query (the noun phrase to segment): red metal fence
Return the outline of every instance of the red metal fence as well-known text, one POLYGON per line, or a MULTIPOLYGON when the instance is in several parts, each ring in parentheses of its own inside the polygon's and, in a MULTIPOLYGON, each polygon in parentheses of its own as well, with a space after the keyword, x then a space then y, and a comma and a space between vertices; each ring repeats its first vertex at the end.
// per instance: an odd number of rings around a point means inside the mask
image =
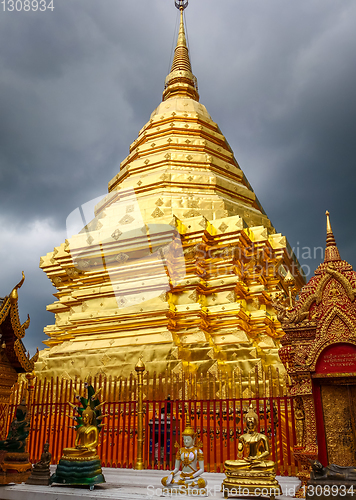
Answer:
MULTIPOLYGON (((293 404, 290 398, 282 394, 274 395, 272 389, 269 397, 258 397, 258 391, 249 391, 249 397, 229 397, 210 399, 197 399, 196 395, 191 399, 179 399, 179 390, 171 390, 174 399, 167 396, 144 401, 144 457, 145 469, 173 469, 177 445, 181 446, 186 414, 190 414, 191 423, 197 434, 197 441, 201 441, 205 459, 205 470, 211 472, 222 472, 224 461, 228 459, 236 459, 238 455, 237 447, 239 436, 245 432, 244 415, 251 404, 259 415, 259 426, 258 431, 268 436, 271 451, 270 458, 276 462, 278 475, 296 475, 297 465, 293 457, 292 450, 295 440, 293 404)), ((48 440, 54 464, 59 462, 63 448, 74 446, 75 432, 71 418, 75 413, 67 401, 75 402, 75 393, 85 394, 84 381, 52 380, 46 382, 39 380, 36 384, 32 411, 29 444, 30 460, 35 463, 40 457, 44 442, 48 440)), ((104 426, 101 431, 98 452, 104 466, 130 468, 134 466, 136 459, 137 417, 137 392, 136 379, 132 377, 127 381, 106 379, 94 381, 94 387, 102 387, 103 413, 108 415, 103 421, 104 426)), ((16 387, 10 404, 8 426, 13 418, 16 407, 25 391, 25 384, 16 387)))

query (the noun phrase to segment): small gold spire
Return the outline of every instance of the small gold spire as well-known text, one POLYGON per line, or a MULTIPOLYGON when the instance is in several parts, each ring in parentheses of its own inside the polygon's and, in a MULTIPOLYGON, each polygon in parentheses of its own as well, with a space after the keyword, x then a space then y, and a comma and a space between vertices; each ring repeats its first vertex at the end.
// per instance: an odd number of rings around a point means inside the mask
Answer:
POLYGON ((330 220, 330 216, 329 211, 326 211, 327 225, 327 235, 326 240, 325 257, 324 262, 327 262, 341 260, 340 256, 333 233, 331 226, 330 220))
POLYGON ((175 5, 180 11, 180 25, 176 47, 170 73, 167 77, 165 83, 165 89, 163 93, 163 101, 164 101, 171 97, 182 97, 191 98, 199 102, 198 86, 196 77, 193 75, 189 56, 189 52, 186 39, 183 15, 184 9, 188 6, 188 1, 175 0, 175 5))
POLYGON ((136 372, 143 371, 145 370, 145 366, 142 359, 142 357, 141 355, 135 367, 136 372))
POLYGON ((195 432, 191 425, 190 415, 188 410, 187 409, 186 417, 185 428, 182 434, 184 436, 190 436, 195 437, 195 432))
POLYGON ((295 284, 295 279, 289 270, 288 271, 284 279, 284 283, 288 286, 289 302, 290 303, 289 308, 292 309, 293 307, 293 299, 292 292, 294 288, 295 284))
POLYGON ((191 72, 192 69, 191 66, 187 44, 186 39, 184 26, 183 11, 183 7, 180 10, 180 25, 176 47, 173 62, 171 68, 171 72, 180 70, 187 71, 191 72))
POLYGON ((331 226, 330 220, 330 216, 329 211, 326 211, 327 223, 327 232, 326 247, 335 246, 336 246, 336 243, 331 226))

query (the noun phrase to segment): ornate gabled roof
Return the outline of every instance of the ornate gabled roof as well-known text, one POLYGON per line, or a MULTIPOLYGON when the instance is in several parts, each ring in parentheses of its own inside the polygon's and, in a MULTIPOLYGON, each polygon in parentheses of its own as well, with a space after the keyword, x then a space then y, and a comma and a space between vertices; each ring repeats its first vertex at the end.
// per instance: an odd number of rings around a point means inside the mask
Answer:
POLYGON ((2 346, 8 359, 13 367, 18 373, 29 372, 34 369, 34 364, 38 358, 38 352, 30 359, 25 347, 22 342, 30 322, 29 315, 27 320, 22 325, 20 321, 18 307, 18 290, 22 285, 25 279, 24 273, 22 273, 22 279, 13 289, 9 295, 0 299, 0 330, 2 346))
MULTIPOLYGON (((336 280, 343 289, 350 301, 354 302, 356 287, 356 274, 353 270, 352 266, 345 261, 341 259, 331 227, 330 221, 329 212, 326 212, 327 220, 327 233, 325 253, 325 257, 324 262, 319 265, 315 272, 315 276, 311 278, 307 285, 304 286, 300 294, 300 297, 295 306, 295 310, 298 314, 300 321, 309 311, 309 319, 313 319, 315 308, 321 304, 325 290, 332 280, 336 280)), ((318 317, 318 321, 322 319, 320 310, 318 317)))
POLYGON ((327 236, 324 262, 316 269, 315 274, 302 289, 299 298, 293 307, 281 309, 278 316, 282 323, 283 328, 287 334, 281 343, 285 345, 306 341, 305 352, 306 363, 313 369, 321 352, 328 346, 336 342, 356 344, 356 274, 351 265, 341 259, 331 227, 329 213, 326 211, 327 221, 327 236))

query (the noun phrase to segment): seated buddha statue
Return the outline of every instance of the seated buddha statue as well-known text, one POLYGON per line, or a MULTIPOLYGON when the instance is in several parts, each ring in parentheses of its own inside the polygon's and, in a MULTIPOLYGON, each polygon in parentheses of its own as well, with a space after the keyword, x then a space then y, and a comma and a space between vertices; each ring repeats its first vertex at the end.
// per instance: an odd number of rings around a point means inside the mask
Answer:
POLYGON ((41 457, 39 461, 33 465, 32 469, 31 474, 26 483, 27 484, 43 485, 48 486, 50 483, 50 465, 52 457, 49 451, 49 444, 47 441, 44 445, 43 451, 41 457))
POLYGON ((82 417, 83 425, 78 428, 76 436, 74 448, 64 448, 62 459, 67 460, 73 460, 77 458, 81 459, 86 458, 95 459, 99 458, 96 453, 96 449, 98 445, 98 441, 99 435, 97 426, 93 425, 93 421, 95 416, 94 412, 89 406, 82 412, 82 417))
POLYGON ((195 445, 196 435, 192 427, 188 418, 187 420, 185 429, 182 434, 184 446, 178 449, 175 464, 175 469, 169 473, 169 475, 163 478, 161 482, 164 487, 169 489, 176 488, 177 490, 192 489, 195 495, 196 489, 198 494, 205 494, 206 490, 205 487, 207 483, 201 476, 204 471, 204 456, 202 450, 195 445))
POLYGON ((229 460, 225 461, 225 471, 226 477, 222 484, 222 490, 226 499, 230 495, 235 496, 238 491, 247 492, 253 496, 259 496, 263 494, 262 491, 267 488, 271 500, 281 493, 281 489, 279 484, 275 477, 275 463, 267 459, 270 453, 268 439, 264 434, 257 432, 258 417, 251 405, 245 417, 247 432, 240 436, 238 446, 239 453, 245 452, 243 457, 236 460, 229 460))
POLYGON ((65 448, 56 470, 55 474, 51 476, 50 484, 57 483, 71 485, 88 485, 92 491, 95 484, 99 484, 105 482, 101 467, 101 462, 97 452, 99 433, 100 422, 103 417, 98 409, 101 405, 96 397, 93 387, 88 385, 88 399, 80 398, 84 407, 84 411, 72 405, 78 412, 80 416, 74 417, 78 423, 76 427, 76 438, 73 448, 65 448))
POLYGON ((43 452, 41 455, 40 461, 34 464, 33 468, 37 470, 46 470, 49 468, 51 460, 51 454, 49 451, 49 444, 47 441, 44 445, 43 452))
POLYGON ((26 446, 26 440, 29 434, 30 425, 29 421, 27 417, 27 408, 23 402, 17 407, 14 420, 11 422, 7 438, 0 442, 0 450, 5 450, 3 451, 9 452, 24 453, 26 446))
POLYGON ((239 437, 238 450, 241 453, 244 449, 248 450, 247 455, 237 460, 227 460, 225 463, 225 468, 231 467, 236 470, 241 469, 249 470, 274 471, 275 462, 266 459, 270 453, 267 436, 256 431, 258 423, 258 417, 251 407, 245 417, 247 432, 239 437))

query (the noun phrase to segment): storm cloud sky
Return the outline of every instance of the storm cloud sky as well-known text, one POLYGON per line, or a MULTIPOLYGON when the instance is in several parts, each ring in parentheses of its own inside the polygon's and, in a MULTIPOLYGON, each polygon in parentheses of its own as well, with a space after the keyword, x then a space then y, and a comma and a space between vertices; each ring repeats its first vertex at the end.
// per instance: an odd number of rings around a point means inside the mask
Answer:
MULTIPOLYGON (((53 0, 54 10, 44 12, 4 11, 1 3, 0 21, 0 296, 8 295, 25 270, 26 280, 20 292, 20 314, 24 322, 29 312, 32 321, 24 342, 32 354, 45 338, 43 327, 54 322, 54 315, 45 310, 56 290, 38 266, 40 258, 66 239, 66 217, 78 206, 106 193, 108 181, 119 171, 120 162, 127 156, 129 147, 160 101, 165 77, 169 71, 176 37, 179 14, 171 0, 53 0)), ((354 216, 356 174, 356 1, 352 0, 191 0, 185 14, 193 72, 198 78, 200 99, 229 142, 241 167, 278 232, 282 232, 299 255, 300 261, 313 271, 321 259, 319 250, 316 260, 300 258, 308 252, 302 247, 322 247, 325 242, 325 209, 330 210, 333 229, 342 258, 356 266, 356 239, 354 216)))

